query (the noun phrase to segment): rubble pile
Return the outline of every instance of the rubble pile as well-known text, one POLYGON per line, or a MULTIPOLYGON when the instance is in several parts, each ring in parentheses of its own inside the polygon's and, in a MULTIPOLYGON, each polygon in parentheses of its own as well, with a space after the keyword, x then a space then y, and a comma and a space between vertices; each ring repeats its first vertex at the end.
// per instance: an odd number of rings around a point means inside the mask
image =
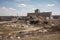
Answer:
POLYGON ((18 38, 19 39, 24 37, 28 37, 32 35, 33 36, 43 33, 46 34, 44 33, 56 32, 60 32, 60 19, 55 19, 47 20, 40 16, 30 16, 28 17, 23 20, 18 20, 14 22, 11 23, 13 24, 8 23, 10 24, 6 24, 3 26, 12 27, 17 27, 21 29, 23 30, 18 31, 13 33, 13 31, 10 35, 9 33, 10 33, 9 31, 8 35, 0 34, 0 39, 4 39, 3 38, 7 39, 7 38, 11 39, 18 38), (23 28, 24 29, 22 29, 22 28, 23 28), (12 34, 13 34, 13 35, 12 36, 12 34))
POLYGON ((29 21, 29 22, 32 26, 33 23, 34 27, 43 27, 43 31, 45 29, 49 31, 47 32, 51 31, 53 32, 56 31, 60 31, 60 19, 56 19, 46 20, 42 17, 38 16, 40 17, 34 16, 33 15, 29 21))

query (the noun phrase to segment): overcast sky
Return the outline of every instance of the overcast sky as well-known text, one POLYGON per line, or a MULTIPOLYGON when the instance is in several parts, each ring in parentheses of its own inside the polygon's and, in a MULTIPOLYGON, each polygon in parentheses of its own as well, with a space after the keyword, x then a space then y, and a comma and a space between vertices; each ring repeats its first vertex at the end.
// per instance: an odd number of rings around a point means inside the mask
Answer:
POLYGON ((60 15, 60 0, 0 0, 0 16, 16 16, 18 12, 19 17, 20 16, 24 16, 27 15, 28 12, 32 12, 36 9, 38 9, 36 8, 40 9, 41 12, 47 12, 52 11, 52 14, 55 15, 60 15))

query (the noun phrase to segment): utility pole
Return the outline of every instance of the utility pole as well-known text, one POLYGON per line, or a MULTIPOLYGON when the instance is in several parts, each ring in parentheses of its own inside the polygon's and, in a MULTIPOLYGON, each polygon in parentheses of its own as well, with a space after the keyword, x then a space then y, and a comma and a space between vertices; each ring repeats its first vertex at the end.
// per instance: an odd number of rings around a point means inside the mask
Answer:
POLYGON ((18 19, 18 11, 17 13, 17 21, 18 19))

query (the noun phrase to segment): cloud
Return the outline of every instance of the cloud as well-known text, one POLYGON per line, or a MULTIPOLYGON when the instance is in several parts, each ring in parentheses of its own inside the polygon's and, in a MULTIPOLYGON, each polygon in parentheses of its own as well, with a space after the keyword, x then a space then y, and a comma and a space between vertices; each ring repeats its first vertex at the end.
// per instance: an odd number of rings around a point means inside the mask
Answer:
POLYGON ((0 8, 0 16, 10 16, 11 15, 16 16, 17 12, 16 9, 12 8, 9 8, 4 7, 0 8))
POLYGON ((12 10, 16 10, 17 9, 11 8, 8 9, 12 10))
POLYGON ((31 1, 29 0, 15 0, 18 1, 31 1))
POLYGON ((56 5, 54 4, 47 4, 48 7, 52 7, 56 5))
POLYGON ((31 0, 15 0, 13 1, 20 2, 26 2, 31 0))
MULTIPOLYGON (((0 16, 17 16, 17 10, 13 8, 11 8, 1 7, 0 10, 0 16)), ((22 10, 20 11, 19 9, 18 14, 18 16, 26 16, 27 15, 27 11, 26 13, 27 10, 22 10)))
POLYGON ((18 7, 24 8, 28 6, 25 4, 18 4, 18 7))

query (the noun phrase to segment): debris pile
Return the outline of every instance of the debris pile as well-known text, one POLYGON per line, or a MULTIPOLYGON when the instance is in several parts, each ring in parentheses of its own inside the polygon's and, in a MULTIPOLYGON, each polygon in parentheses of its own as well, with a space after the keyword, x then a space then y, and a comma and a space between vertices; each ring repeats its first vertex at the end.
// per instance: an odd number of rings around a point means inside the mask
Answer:
POLYGON ((50 20, 47 20, 40 16, 30 16, 25 18, 24 20, 21 19, 13 22, 11 22, 10 23, 9 22, 3 25, 3 26, 6 26, 6 27, 12 27, 12 28, 20 28, 20 30, 13 33, 13 32, 11 33, 9 32, 6 36, 5 34, 0 34, 0 39, 3 39, 4 37, 6 40, 8 37, 9 39, 14 39, 14 38, 17 38, 19 39, 24 37, 28 37, 32 35, 33 36, 43 33, 45 34, 45 33, 50 33, 50 32, 60 32, 60 19, 50 19, 50 20), (9 35, 9 33, 11 34, 9 35), (22 28, 23 28, 23 29, 22 28), (21 30, 22 29, 22 30, 21 30))

